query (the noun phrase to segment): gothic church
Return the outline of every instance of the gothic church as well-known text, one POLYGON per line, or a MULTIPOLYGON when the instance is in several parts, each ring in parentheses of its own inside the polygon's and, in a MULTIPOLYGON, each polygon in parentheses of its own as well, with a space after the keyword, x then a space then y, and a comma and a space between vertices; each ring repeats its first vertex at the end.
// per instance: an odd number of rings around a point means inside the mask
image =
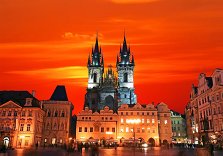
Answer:
POLYGON ((113 71, 111 66, 108 67, 107 71, 104 72, 104 60, 101 48, 98 43, 98 37, 96 37, 96 41, 95 46, 92 50, 91 56, 88 57, 88 61, 87 65, 88 69, 88 83, 87 92, 85 96, 85 102, 84 107, 88 107, 89 109, 93 110, 93 112, 102 110, 105 106, 109 106, 109 108, 117 112, 118 107, 122 104, 134 104, 138 101, 136 95, 134 92, 134 68, 135 66, 134 57, 131 53, 129 48, 127 46, 126 38, 124 34, 124 39, 122 47, 120 47, 120 51, 118 57, 117 55, 117 60, 116 64, 117 74, 113 71))

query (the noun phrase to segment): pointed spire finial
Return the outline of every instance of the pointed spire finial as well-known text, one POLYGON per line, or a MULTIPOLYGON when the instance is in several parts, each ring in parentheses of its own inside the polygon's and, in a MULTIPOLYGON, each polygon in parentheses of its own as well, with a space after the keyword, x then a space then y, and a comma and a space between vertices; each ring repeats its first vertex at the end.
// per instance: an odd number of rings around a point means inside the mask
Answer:
POLYGON ((96 34, 96 39, 94 52, 99 52, 98 41, 98 31, 96 34))

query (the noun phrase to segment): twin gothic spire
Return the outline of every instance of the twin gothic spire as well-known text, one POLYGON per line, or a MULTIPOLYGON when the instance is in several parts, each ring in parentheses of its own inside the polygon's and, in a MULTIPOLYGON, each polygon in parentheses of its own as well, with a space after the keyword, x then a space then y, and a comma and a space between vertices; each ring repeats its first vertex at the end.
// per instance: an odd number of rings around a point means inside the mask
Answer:
MULTIPOLYGON (((134 57, 132 54, 131 56, 130 47, 128 49, 126 39, 126 37, 124 33, 124 38, 122 48, 120 45, 120 51, 118 56, 117 54, 117 59, 116 66, 135 66, 134 57)), ((96 36, 96 39, 95 46, 96 47, 92 48, 91 58, 89 54, 88 61, 88 67, 104 67, 104 59, 102 54, 101 47, 99 49, 98 40, 98 36, 96 36)))

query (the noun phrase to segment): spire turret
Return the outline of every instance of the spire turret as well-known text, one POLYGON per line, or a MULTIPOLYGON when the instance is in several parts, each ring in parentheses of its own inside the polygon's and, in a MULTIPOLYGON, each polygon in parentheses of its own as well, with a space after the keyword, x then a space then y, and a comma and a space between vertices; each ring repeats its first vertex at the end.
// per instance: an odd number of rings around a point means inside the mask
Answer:
POLYGON ((122 66, 133 66, 135 65, 131 62, 133 61, 130 61, 131 56, 130 45, 128 48, 126 38, 126 36, 124 32, 124 37, 123 44, 124 45, 120 46, 120 51, 119 56, 120 54, 120 61, 117 57, 117 65, 122 66))
POLYGON ((101 45, 99 49, 98 38, 98 34, 96 37, 95 45, 96 46, 92 47, 92 54, 89 62, 92 63, 89 65, 96 67, 100 67, 104 65, 104 60, 103 60, 101 47, 101 45))

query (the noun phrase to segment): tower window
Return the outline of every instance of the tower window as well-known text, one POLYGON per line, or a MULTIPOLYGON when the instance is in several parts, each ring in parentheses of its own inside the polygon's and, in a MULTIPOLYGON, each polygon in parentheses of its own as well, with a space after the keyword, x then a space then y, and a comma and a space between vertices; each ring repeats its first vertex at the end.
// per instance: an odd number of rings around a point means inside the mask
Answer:
POLYGON ((93 78, 93 82, 96 83, 97 81, 97 73, 94 73, 93 78))
POLYGON ((124 82, 128 82, 128 73, 124 73, 124 82))

